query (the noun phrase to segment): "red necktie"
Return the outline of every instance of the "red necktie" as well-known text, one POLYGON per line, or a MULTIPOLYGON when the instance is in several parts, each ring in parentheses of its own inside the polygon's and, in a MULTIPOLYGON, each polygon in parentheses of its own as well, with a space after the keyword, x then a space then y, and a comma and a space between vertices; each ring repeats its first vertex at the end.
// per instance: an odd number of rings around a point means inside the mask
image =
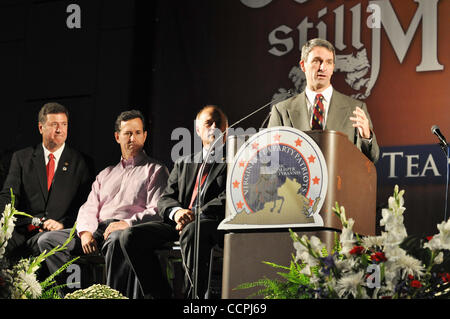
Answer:
POLYGON ((48 190, 50 189, 54 175, 55 171, 55 165, 54 156, 51 152, 49 155, 49 160, 46 168, 47 172, 47 182, 48 190))
POLYGON ((323 98, 324 98, 322 94, 317 94, 316 97, 316 102, 314 106, 313 112, 312 125, 312 129, 315 130, 323 130, 324 126, 323 124, 324 118, 324 113, 323 98))
MULTIPOLYGON (((198 190, 198 184, 200 172, 200 168, 199 170, 196 179, 196 183, 194 188, 193 191, 190 204, 188 209, 192 209, 194 202, 197 196, 198 190)), ((203 174, 201 180, 201 185, 203 185, 204 181, 205 181, 208 174, 209 169, 210 165, 206 164, 205 169, 204 167, 203 174)))

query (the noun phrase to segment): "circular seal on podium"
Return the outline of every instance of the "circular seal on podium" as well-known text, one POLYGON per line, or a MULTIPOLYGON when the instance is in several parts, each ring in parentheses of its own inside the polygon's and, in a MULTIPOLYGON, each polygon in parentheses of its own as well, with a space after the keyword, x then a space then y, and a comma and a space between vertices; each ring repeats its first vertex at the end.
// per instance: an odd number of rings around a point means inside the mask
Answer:
POLYGON ((312 138, 305 133, 296 129, 288 127, 272 127, 261 131, 253 135, 241 146, 229 168, 227 183, 227 210, 232 213, 220 224, 219 229, 283 228, 292 227, 312 227, 323 226, 323 221, 319 213, 325 199, 328 182, 328 173, 326 163, 321 150, 312 138))

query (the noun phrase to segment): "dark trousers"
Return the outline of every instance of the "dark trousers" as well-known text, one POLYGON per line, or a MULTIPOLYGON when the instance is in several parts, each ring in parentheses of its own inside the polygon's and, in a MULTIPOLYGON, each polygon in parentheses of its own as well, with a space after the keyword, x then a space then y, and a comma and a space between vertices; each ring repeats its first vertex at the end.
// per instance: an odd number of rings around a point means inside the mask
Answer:
MULTIPOLYGON (((180 240, 181 250, 184 262, 186 277, 185 281, 186 297, 194 297, 188 293, 191 286, 193 264, 194 260, 193 256, 194 236, 194 221, 185 227, 180 235, 173 225, 161 222, 149 222, 131 227, 123 231, 120 241, 125 257, 132 267, 141 285, 142 289, 144 295, 149 295, 154 298, 171 298, 171 290, 168 282, 163 274, 157 253, 157 251, 166 248, 168 243, 180 240)), ((203 298, 207 288, 210 254, 212 248, 216 245, 223 245, 223 234, 217 230, 218 222, 214 220, 202 219, 200 222, 200 235, 198 280, 198 297, 203 298)))
POLYGON ((21 226, 15 228, 10 239, 8 241, 5 251, 5 255, 9 258, 12 263, 16 262, 20 259, 25 258, 32 256, 38 256, 40 253, 37 242, 42 233, 36 230, 29 232, 25 226, 21 226))
MULTIPOLYGON (((5 256, 8 262, 12 265, 16 264, 20 259, 39 256, 40 252, 38 245, 38 241, 41 236, 44 232, 39 232, 38 230, 28 231, 26 226, 17 226, 14 230, 11 237, 8 241, 7 245, 5 249, 5 256)), ((49 272, 43 264, 37 272, 37 278, 42 282, 49 274, 49 272)))
MULTIPOLYGON (((102 254, 105 258, 106 274, 106 284, 112 288, 117 290, 129 298, 137 298, 141 297, 139 284, 131 268, 124 258, 120 244, 120 239, 122 231, 115 231, 110 234, 105 242, 103 234, 107 226, 115 220, 108 220, 99 224, 98 228, 93 235, 102 254)), ((67 249, 48 257, 45 261, 50 272, 53 273, 66 263, 71 260, 74 256, 83 255, 80 238, 77 236, 68 244, 67 249)), ((48 232, 38 240, 38 244, 41 251, 45 250, 49 251, 57 245, 62 245, 67 239, 70 233, 70 229, 65 229, 60 231, 48 232)), ((57 280, 59 284, 66 284, 67 274, 60 276, 57 280)))

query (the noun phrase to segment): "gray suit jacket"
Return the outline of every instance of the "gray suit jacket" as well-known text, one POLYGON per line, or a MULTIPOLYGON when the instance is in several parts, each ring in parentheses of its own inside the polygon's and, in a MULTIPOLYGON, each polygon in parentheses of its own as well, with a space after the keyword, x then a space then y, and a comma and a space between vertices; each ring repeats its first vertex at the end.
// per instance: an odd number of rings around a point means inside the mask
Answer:
MULTIPOLYGON (((332 130, 341 132, 347 135, 350 141, 375 164, 379 157, 379 149, 373 129, 372 123, 365 103, 333 90, 328 112, 325 130, 332 130), (364 110, 369 120, 372 133, 372 141, 361 138, 356 128, 352 126, 353 122, 348 118, 352 116, 357 105, 364 110)), ((293 127, 302 131, 311 131, 310 117, 311 118, 307 105, 305 91, 297 95, 279 103, 273 106, 271 112, 268 127, 283 126, 293 127)))

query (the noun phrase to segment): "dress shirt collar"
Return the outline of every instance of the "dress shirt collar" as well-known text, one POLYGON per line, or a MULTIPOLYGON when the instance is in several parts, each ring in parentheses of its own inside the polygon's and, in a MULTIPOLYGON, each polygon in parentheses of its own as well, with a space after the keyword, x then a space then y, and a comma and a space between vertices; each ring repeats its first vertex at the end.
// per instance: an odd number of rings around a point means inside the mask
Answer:
MULTIPOLYGON (((220 153, 221 148, 217 149, 217 145, 211 152, 209 155, 208 163, 212 163, 216 161, 216 151, 220 152, 217 154, 221 154, 220 153)), ((203 147, 202 152, 202 161, 205 161, 206 159, 207 154, 209 150, 209 148, 207 148, 203 147)))
POLYGON ((49 154, 53 154, 55 158, 55 170, 57 166, 57 164, 65 147, 65 142, 58 150, 52 153, 42 144, 42 145, 44 152, 45 163, 47 164, 49 160, 49 154))
POLYGON ((125 168, 129 166, 133 167, 138 165, 147 157, 144 150, 141 150, 135 157, 131 157, 127 159, 127 160, 122 157, 121 158, 121 163, 123 168, 125 168))
MULTIPOLYGON (((310 103, 310 105, 314 106, 316 95, 319 94, 318 92, 315 92, 306 87, 305 91, 307 98, 310 103)), ((320 94, 322 94, 326 103, 327 104, 331 103, 330 102, 333 91, 333 88, 331 84, 329 87, 322 92, 320 92, 320 94)))
MULTIPOLYGON (((206 158, 207 154, 209 150, 209 148, 207 148, 203 147, 202 152, 202 156, 203 162, 206 158)), ((213 152, 209 155, 212 156, 213 156, 214 151, 211 151, 213 152)))

